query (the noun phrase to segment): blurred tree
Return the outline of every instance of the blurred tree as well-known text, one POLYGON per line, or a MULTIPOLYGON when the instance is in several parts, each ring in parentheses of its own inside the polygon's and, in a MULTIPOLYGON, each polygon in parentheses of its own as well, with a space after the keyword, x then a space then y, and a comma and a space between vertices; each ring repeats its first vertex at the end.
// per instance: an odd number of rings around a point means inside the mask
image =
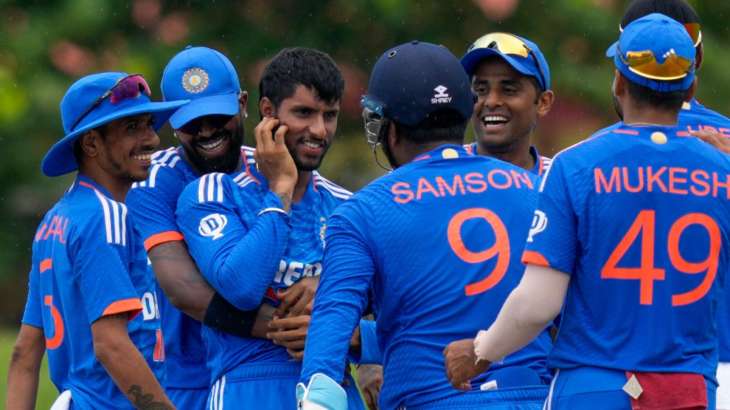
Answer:
MULTIPOLYGON (((358 99, 367 86, 367 74, 377 57, 391 45, 414 39, 444 44, 460 57, 472 40, 489 31, 512 31, 532 39, 539 44, 549 60, 559 104, 541 126, 538 145, 550 154, 586 136, 593 130, 615 120, 609 94, 612 66, 603 53, 616 36, 626 0, 453 0, 431 1, 403 0, 325 0, 310 2, 291 0, 262 0, 228 1, 94 0, 22 1, 0 0, 0 142, 5 157, 0 165, 0 321, 16 321, 22 309, 32 234, 42 214, 70 183, 70 177, 51 179, 41 176, 38 163, 49 146, 63 134, 57 106, 66 88, 79 76, 102 69, 144 73, 157 94, 161 71, 168 59, 187 44, 200 44, 218 48, 232 59, 254 103, 257 99, 257 80, 266 61, 282 47, 299 45, 319 48, 331 54, 342 67, 348 84, 337 141, 325 162, 323 173, 354 190, 382 172, 376 167, 362 137, 358 99)), ((708 105, 727 113, 726 96, 730 94, 730 71, 723 66, 730 58, 730 50, 720 45, 728 43, 730 2, 699 0, 691 2, 703 18, 706 55, 699 95, 708 105)), ((162 130, 163 145, 175 144, 168 130, 162 130)), ((249 134, 257 118, 254 104, 247 127, 249 134)))

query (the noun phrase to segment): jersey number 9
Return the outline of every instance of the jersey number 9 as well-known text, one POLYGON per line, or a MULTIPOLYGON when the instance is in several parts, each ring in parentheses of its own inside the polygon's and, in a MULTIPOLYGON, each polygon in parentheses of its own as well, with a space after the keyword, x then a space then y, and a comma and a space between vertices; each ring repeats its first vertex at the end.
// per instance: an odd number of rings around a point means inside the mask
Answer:
POLYGON ((496 264, 493 270, 483 279, 465 286, 465 294, 470 297, 487 291, 497 285, 502 279, 508 270, 510 257, 510 247, 509 238, 506 227, 497 214, 485 208, 469 208, 459 212, 452 217, 448 224, 447 233, 448 242, 453 252, 462 260, 467 263, 474 264, 482 263, 496 257, 496 264), (461 230, 464 223, 472 219, 483 219, 489 224, 494 233, 495 239, 494 244, 488 248, 480 251, 475 251, 468 249, 463 240, 461 230))

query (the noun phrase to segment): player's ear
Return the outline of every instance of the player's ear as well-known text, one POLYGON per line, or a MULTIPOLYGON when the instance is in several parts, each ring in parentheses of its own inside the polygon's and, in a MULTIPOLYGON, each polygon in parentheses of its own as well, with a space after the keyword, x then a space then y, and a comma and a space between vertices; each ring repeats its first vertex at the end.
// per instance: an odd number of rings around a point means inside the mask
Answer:
POLYGON ((627 81, 625 77, 616 69, 614 71, 613 92, 614 96, 618 97, 623 95, 627 90, 627 81))
POLYGON ((272 101, 267 97, 262 97, 259 102, 259 110, 260 114, 264 117, 271 117, 275 116, 275 107, 272 101))
POLYGON ((691 101, 693 98, 695 94, 697 88, 698 82, 698 77, 695 77, 693 82, 689 89, 687 91, 685 97, 685 101, 691 101))
POLYGON ((97 157, 101 149, 100 145, 102 141, 101 135, 98 130, 94 129, 83 134, 80 138, 80 145, 84 155, 92 158, 97 157))
POLYGON ((247 110, 248 95, 247 91, 242 90, 239 94, 238 100, 239 102, 239 108, 240 112, 244 119, 248 117, 247 110))
POLYGON ((539 117, 543 117, 548 114, 555 100, 555 93, 551 90, 546 90, 540 94, 538 98, 537 111, 539 117))

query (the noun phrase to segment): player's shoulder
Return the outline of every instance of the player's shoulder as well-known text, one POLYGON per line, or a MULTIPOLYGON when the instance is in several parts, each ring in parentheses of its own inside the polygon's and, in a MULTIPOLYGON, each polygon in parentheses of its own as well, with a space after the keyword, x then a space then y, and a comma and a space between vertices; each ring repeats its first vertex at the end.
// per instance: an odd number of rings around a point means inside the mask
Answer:
POLYGON ((180 163, 185 161, 180 154, 177 147, 173 146, 166 149, 160 150, 156 152, 152 155, 152 163, 161 165, 166 166, 170 168, 174 168, 180 163))
POLYGON ((128 241, 128 208, 124 203, 114 200, 99 188, 83 180, 75 182, 74 194, 69 202, 69 216, 72 220, 76 233, 80 235, 101 235, 108 244, 126 246, 128 241))
POLYGON ((352 197, 352 192, 344 188, 321 175, 316 170, 312 174, 314 188, 319 192, 324 195, 339 201, 345 201, 352 197))
MULTIPOLYGON (((730 118, 702 104, 696 100, 685 103, 679 113, 680 122, 687 117, 708 120, 713 123, 717 124, 721 124, 726 126, 730 125, 730 118)), ((713 125, 712 123, 707 125, 713 125)))
POLYGON ((235 202, 235 195, 249 191, 253 191, 258 189, 258 181, 243 171, 232 174, 227 174, 218 172, 206 174, 188 184, 180 195, 178 202, 178 206, 189 206, 193 204, 222 204, 235 202))

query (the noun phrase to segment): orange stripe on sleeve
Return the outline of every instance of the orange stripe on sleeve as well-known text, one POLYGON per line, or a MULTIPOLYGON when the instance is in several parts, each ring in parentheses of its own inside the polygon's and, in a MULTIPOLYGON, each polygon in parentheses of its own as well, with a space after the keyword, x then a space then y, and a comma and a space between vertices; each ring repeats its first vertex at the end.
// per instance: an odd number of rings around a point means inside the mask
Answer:
POLYGON ((144 248, 148 251, 154 247, 163 243, 175 241, 180 241, 185 240, 183 236, 180 232, 174 231, 166 231, 151 236, 147 238, 144 242, 144 248))
POLYGON ((45 259, 40 262, 39 271, 41 273, 51 269, 52 267, 52 259, 48 258, 46 259, 45 259))
POLYGON ((138 298, 130 298, 116 301, 112 303, 103 311, 102 316, 108 316, 128 312, 129 314, 129 320, 133 319, 141 312, 143 308, 141 303, 138 298))
POLYGON ((550 267, 548 260, 544 256, 538 252, 534 251, 525 251, 522 256, 522 262, 525 264, 530 264, 547 267, 550 267))

